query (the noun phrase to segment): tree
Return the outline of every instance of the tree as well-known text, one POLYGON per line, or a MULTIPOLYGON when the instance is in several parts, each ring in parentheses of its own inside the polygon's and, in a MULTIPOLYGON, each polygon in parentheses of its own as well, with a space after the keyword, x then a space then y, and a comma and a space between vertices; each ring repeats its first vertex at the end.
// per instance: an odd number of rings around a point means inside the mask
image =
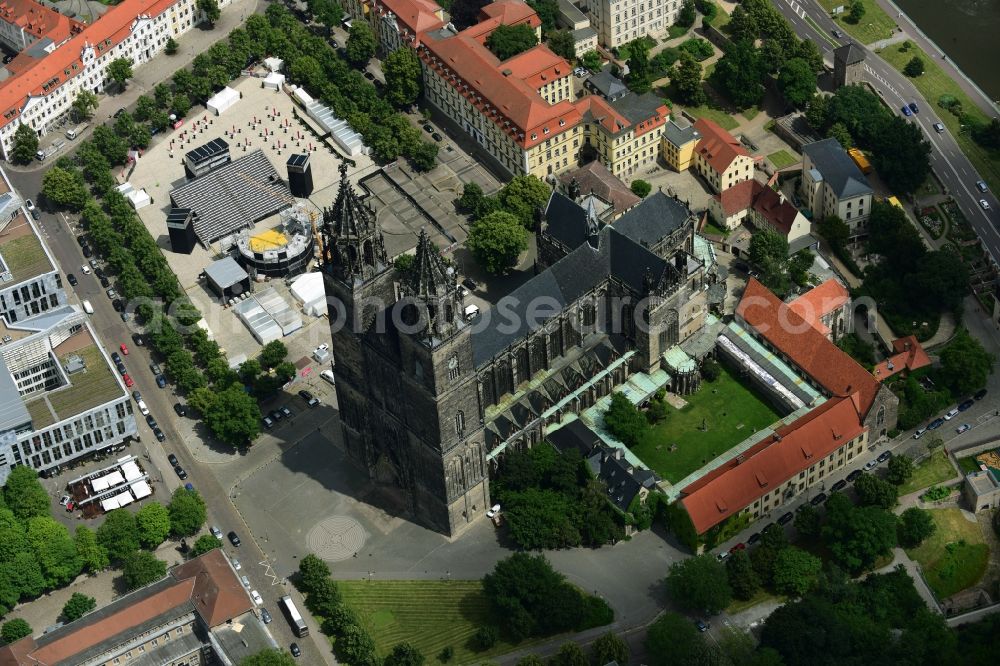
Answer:
POLYGON ((142 546, 148 549, 154 549, 164 542, 170 533, 171 525, 169 511, 165 506, 157 502, 152 502, 142 507, 136 514, 136 518, 139 540, 142 546))
POLYGON ((630 656, 630 650, 628 645, 622 638, 611 632, 607 632, 597 639, 592 645, 592 659, 598 664, 602 666, 612 662, 616 662, 621 665, 627 664, 630 656))
POLYGON ((187 115, 192 105, 192 104, 187 94, 177 94, 172 97, 171 104, 171 110, 177 117, 182 118, 187 115))
POLYGON ((478 17, 481 10, 484 6, 490 3, 490 0, 453 0, 449 11, 452 21, 458 30, 463 30, 468 27, 478 23, 478 17))
POLYGON ((904 68, 903 72, 909 77, 914 78, 922 75, 925 70, 925 65, 923 60, 919 56, 915 56, 908 61, 904 68))
POLYGON ((628 71, 626 82, 630 90, 638 94, 646 93, 650 91, 654 75, 648 56, 649 45, 645 37, 633 40, 626 45, 628 49, 629 57, 627 61, 628 71))
POLYGON ((103 570, 109 566, 109 558, 106 549, 98 543, 95 533, 85 526, 78 526, 74 540, 77 553, 88 572, 93 574, 103 570))
POLYGON ((206 519, 206 509, 204 501, 196 490, 188 490, 184 488, 178 488, 174 492, 168 505, 171 523, 171 533, 177 537, 190 536, 198 532, 204 524, 206 519))
POLYGON ((57 206, 76 212, 80 211, 90 198, 82 174, 76 170, 69 170, 53 165, 44 174, 42 184, 42 193, 45 198, 57 206))
POLYGON ((172 37, 168 37, 167 41, 165 45, 165 54, 169 56, 175 55, 179 49, 179 45, 176 40, 172 37))
POLYGON ((274 340, 263 347, 258 358, 261 367, 266 370, 276 367, 280 363, 285 360, 288 354, 288 348, 279 340, 274 340))
POLYGON ((77 120, 82 120, 89 119, 98 106, 98 98, 96 94, 88 90, 81 90, 77 95, 72 104, 72 110, 77 120))
POLYGON ((395 106, 401 108, 408 107, 417 101, 421 93, 422 87, 422 76, 420 63, 412 49, 401 48, 395 50, 386 57, 383 63, 383 70, 386 82, 386 98, 395 106))
POLYGON ((936 531, 936 524, 928 511, 915 507, 910 507, 901 514, 897 528, 897 534, 900 545, 906 548, 915 548, 936 531))
POLYGON ((197 9, 201 12, 205 20, 209 25, 214 27, 214 24, 219 20, 221 13, 217 0, 197 0, 196 5, 197 9))
POLYGON ((348 61, 357 68, 363 68, 375 53, 377 48, 377 44, 374 34, 366 21, 353 21, 345 47, 345 55, 348 61))
POLYGON ((854 487, 862 505, 869 506, 876 506, 886 509, 891 509, 897 502, 897 488, 891 483, 871 474, 863 473, 855 480, 854 487))
POLYGON ((580 64, 592 72, 596 72, 600 70, 602 63, 602 59, 599 53, 594 50, 590 50, 582 55, 580 58, 580 64))
POLYGON ((419 652, 412 644, 406 642, 402 642, 395 645, 387 656, 383 660, 383 666, 422 666, 425 660, 424 655, 419 652))
POLYGON ((519 492, 509 492, 504 494, 504 507, 509 533, 512 540, 524 549, 562 548, 579 546, 582 541, 581 534, 573 522, 572 517, 573 505, 567 497, 553 490, 540 488, 529 488, 519 492))
POLYGON ((438 144, 426 141, 422 141, 410 157, 411 164, 418 172, 427 172, 434 168, 437 162, 437 157, 439 150, 438 144))
POLYGON ((39 148, 39 142, 37 133, 27 124, 21 122, 17 127, 14 134, 12 154, 13 161, 18 164, 28 164, 34 159, 39 148))
POLYGON ((718 62, 713 76, 717 79, 733 104, 739 109, 745 109, 757 105, 764 95, 763 77, 767 74, 759 52, 750 41, 739 41, 732 46, 718 62))
POLYGON ((330 570, 326 562, 315 555, 310 553, 300 560, 298 572, 299 582, 299 586, 304 592, 309 593, 317 589, 321 582, 330 578, 330 570))
POLYGON ((778 295, 786 294, 789 288, 787 271, 788 265, 788 244, 786 238, 782 235, 769 229, 764 229, 754 233, 751 238, 748 256, 750 262, 762 270, 761 282, 778 295))
POLYGON ((887 467, 887 473, 886 478, 889 482, 898 486, 904 484, 912 476, 914 469, 912 459, 905 455, 898 455, 889 460, 887 467))
POLYGON ((499 639, 499 631, 495 626, 489 625, 485 625, 478 628, 475 635, 475 643, 479 650, 487 650, 495 646, 499 639))
POLYGON ((971 336, 965 328, 960 328, 949 344, 940 352, 941 368, 939 374, 941 380, 956 394, 960 395, 973 392, 985 386, 988 377, 993 371, 994 356, 985 350, 980 342, 971 336))
POLYGON ((529 654, 522 658, 517 662, 516 666, 545 666, 546 662, 545 662, 538 656, 533 654, 529 654))
POLYGON ((705 554, 677 562, 672 565, 666 580, 667 591, 672 600, 682 607, 690 611, 717 614, 729 604, 732 598, 732 589, 729 585, 725 567, 712 555, 705 554))
POLYGON ((344 13, 342 7, 334 0, 311 0, 307 3, 316 20, 327 28, 327 34, 331 35, 334 27, 341 22, 344 13))
POLYGON ((498 617, 504 618, 508 634, 517 641, 528 636, 556 633, 574 628, 580 621, 583 611, 583 599, 578 591, 566 583, 562 575, 555 571, 544 556, 536 556, 518 552, 498 562, 493 571, 483 578, 484 591, 498 617))
MULTIPOLYGON (((551 188, 536 176, 530 175, 516 176, 501 189, 497 196, 501 209, 517 216, 523 226, 527 229, 533 228, 537 211, 543 210, 551 195, 551 188)), ((485 204, 476 215, 481 218, 493 210, 485 210, 485 204)))
POLYGON ((760 35, 760 28, 757 17, 753 14, 749 12, 743 4, 738 4, 731 14, 731 19, 728 25, 729 33, 732 39, 736 41, 756 40, 760 35))
POLYGON ((163 578, 166 574, 167 566, 166 562, 157 559, 154 554, 146 551, 134 551, 125 560, 123 566, 123 577, 127 590, 131 591, 150 584, 163 578))
POLYGON ((774 572, 773 581, 776 590, 781 593, 792 596, 803 596, 813 585, 822 567, 822 563, 818 558, 799 548, 791 546, 784 549, 778 554, 774 572))
POLYGON ((235 447, 249 444, 261 431, 261 412, 257 401, 238 385, 234 384, 217 393, 209 408, 203 415, 205 424, 216 438, 222 442, 235 447))
POLYGON ((239 666, 297 666, 297 660, 285 651, 274 648, 269 648, 243 659, 239 662, 239 666))
POLYGON ((223 547, 221 541, 211 534, 200 535, 196 540, 189 551, 188 556, 192 558, 200 556, 212 550, 223 547))
POLYGON ((732 590, 734 597, 745 601, 751 599, 760 588, 760 580, 751 563, 750 557, 745 550, 736 550, 726 561, 726 569, 727 579, 732 590))
POLYGON ((673 612, 666 612, 649 626, 645 643, 650 666, 674 666, 684 664, 703 664, 714 663, 705 660, 708 650, 706 644, 690 619, 673 612))
POLYGON ((120 57, 111 61, 108 65, 107 70, 107 74, 109 78, 117 83, 124 88, 128 80, 133 78, 134 74, 132 68, 133 64, 131 59, 126 57, 120 57))
POLYGON ((793 58, 786 61, 779 71, 778 80, 778 86, 787 101, 797 108, 803 108, 816 92, 817 82, 816 73, 806 61, 799 58, 793 58))
POLYGON ((131 554, 140 548, 139 537, 135 516, 125 509, 116 509, 106 514, 105 520, 96 532, 97 541, 107 550, 110 559, 114 562, 122 562, 131 554))
POLYGON ((708 382, 713 382, 718 379, 722 372, 721 366, 715 359, 708 357, 703 362, 700 370, 703 379, 708 382))
POLYGON ((629 399, 622 392, 616 392, 612 394, 608 410, 604 414, 605 425, 615 437, 630 447, 636 446, 649 427, 647 420, 629 399))
POLYGON ((682 27, 689 28, 694 25, 697 16, 695 4, 694 0, 684 0, 680 10, 675 21, 675 24, 682 27))
POLYGON ((5 644, 9 645, 23 638, 32 634, 33 630, 29 624, 24 620, 20 618, 15 618, 4 623, 0 629, 0 636, 5 644))
POLYGON ((538 41, 534 30, 529 24, 507 25, 501 24, 490 34, 486 41, 486 46, 500 61, 504 61, 537 45, 538 41))
POLYGON ((69 599, 64 605, 62 611, 62 617, 68 622, 73 622, 96 608, 96 600, 92 597, 79 593, 73 593, 69 599))
POLYGON ((551 666, 590 666, 587 658, 580 646, 573 642, 567 642, 562 644, 559 650, 547 663, 551 666))
POLYGON ((548 46, 551 51, 571 63, 576 60, 575 41, 570 31, 566 30, 559 30, 548 33, 547 40, 548 46))
POLYGON ((49 516, 36 516, 28 520, 26 536, 38 562, 48 587, 52 588, 61 587, 72 581, 81 571, 83 564, 77 554, 75 545, 66 527, 49 516))
POLYGON ((496 211, 473 224, 466 243, 478 262, 484 269, 493 274, 503 274, 515 266, 521 253, 527 249, 527 232, 515 215, 504 211, 496 211))
POLYGON ((37 472, 29 467, 22 465, 18 465, 11 470, 3 489, 3 495, 6 505, 19 520, 26 521, 33 517, 50 515, 50 502, 47 492, 38 480, 37 472))
POLYGON ((111 165, 115 165, 124 164, 127 157, 128 150, 128 146, 124 138, 120 136, 110 127, 103 125, 98 125, 93 131, 91 138, 92 143, 111 165))
POLYGON ((463 212, 474 216, 479 209, 485 196, 481 187, 478 183, 472 182, 463 183, 463 190, 462 194, 455 202, 456 206, 460 212, 463 212))
POLYGON ((823 218, 818 225, 818 231, 830 244, 833 248, 845 248, 850 235, 850 228, 842 219, 835 215, 831 215, 823 218))
POLYGON ((799 535, 805 538, 810 539, 819 538, 822 524, 822 517, 818 509, 810 504, 803 504, 797 510, 794 521, 794 525, 799 535))
POLYGON ((630 188, 633 193, 641 198, 646 197, 650 192, 652 186, 647 181, 639 179, 634 179, 630 185, 630 188))
POLYGON ((861 20, 865 13, 865 8, 864 3, 860 0, 853 0, 848 17, 848 21, 854 24, 858 24, 861 20))
POLYGON ((870 506, 856 508, 847 497, 840 493, 833 493, 827 503, 827 518, 822 530, 823 540, 833 555, 836 562, 850 572, 856 574, 871 566, 880 557, 887 555, 897 543, 896 532, 896 517, 882 508, 870 506))
POLYGON ((545 35, 555 30, 559 14, 559 8, 557 0, 527 0, 527 4, 536 12, 542 24, 542 30, 545 35))
POLYGON ((930 172, 930 143, 925 139, 919 126, 908 122, 897 116, 890 116, 887 120, 880 122, 869 143, 872 151, 873 165, 889 187, 899 193, 908 193, 916 191, 925 181, 930 172))
POLYGON ((703 105, 707 99, 702 83, 702 66, 686 52, 681 56, 680 61, 671 74, 671 82, 679 102, 693 106, 703 105))

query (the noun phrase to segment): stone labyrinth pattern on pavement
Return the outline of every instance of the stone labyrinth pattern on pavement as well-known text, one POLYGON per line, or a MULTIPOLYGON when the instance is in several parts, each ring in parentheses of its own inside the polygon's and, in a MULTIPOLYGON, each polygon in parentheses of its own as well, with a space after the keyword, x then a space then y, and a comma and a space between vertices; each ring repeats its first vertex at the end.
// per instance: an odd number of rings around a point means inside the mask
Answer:
POLYGON ((367 535, 361 525, 355 519, 345 516, 332 516, 321 521, 310 530, 307 537, 307 545, 310 550, 323 560, 330 561, 339 561, 350 558, 361 549, 365 542, 367 535))

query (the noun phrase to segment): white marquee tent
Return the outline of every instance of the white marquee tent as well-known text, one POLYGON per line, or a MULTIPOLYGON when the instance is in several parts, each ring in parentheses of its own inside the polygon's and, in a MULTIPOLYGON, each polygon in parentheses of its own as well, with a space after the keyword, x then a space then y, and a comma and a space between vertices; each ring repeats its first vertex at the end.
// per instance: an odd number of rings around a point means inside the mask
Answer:
POLYGON ((240 92, 226 86, 206 102, 206 108, 217 115, 220 115, 240 100, 240 92))

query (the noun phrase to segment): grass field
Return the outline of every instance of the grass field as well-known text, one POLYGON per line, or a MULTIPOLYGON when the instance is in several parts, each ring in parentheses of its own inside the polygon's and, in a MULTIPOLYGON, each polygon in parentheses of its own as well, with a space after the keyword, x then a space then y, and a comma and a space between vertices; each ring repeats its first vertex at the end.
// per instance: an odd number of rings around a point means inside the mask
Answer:
MULTIPOLYGON (((65 419, 102 404, 123 394, 113 369, 109 367, 96 346, 90 346, 75 352, 83 359, 86 369, 69 376, 70 386, 48 394, 48 401, 60 420, 65 419)), ((67 357, 63 357, 59 360, 65 364, 67 357)))
MULTIPOLYGON (((834 18, 841 27, 844 31, 852 35, 865 44, 868 44, 891 37, 897 24, 874 0, 860 0, 865 8, 864 15, 856 25, 845 20, 847 12, 834 18)), ((848 5, 842 0, 819 0, 819 4, 828 12, 837 6, 848 5)))
POLYGON ((914 56, 919 56, 925 62, 925 72, 921 76, 910 79, 928 103, 934 104, 939 116, 972 164, 993 191, 1000 191, 1000 151, 991 151, 978 145, 967 132, 962 132, 962 125, 957 117, 948 111, 939 107, 938 102, 942 95, 951 95, 960 102, 965 113, 975 118, 977 122, 984 123, 989 120, 985 114, 938 64, 936 60, 914 45, 906 51, 900 51, 901 45, 894 44, 880 51, 878 55, 900 72, 914 56))
POLYGON ((16 280, 27 280, 52 270, 51 265, 38 238, 32 232, 2 243, 2 253, 4 261, 16 280))
POLYGON ((957 461, 961 470, 965 474, 981 470, 975 456, 969 456, 962 458, 958 458, 957 461))
POLYGON ((725 130, 730 131, 736 128, 738 125, 737 121, 727 112, 721 109, 711 107, 707 105, 695 107, 687 106, 683 108, 694 118, 708 118, 716 123, 725 130))
POLYGON ((985 573, 989 557, 989 548, 984 542, 978 524, 965 519, 961 511, 956 508, 929 510, 937 527, 935 533, 916 549, 906 550, 908 556, 920 563, 926 580, 939 599, 946 598, 977 583, 985 573))
POLYGON ((437 657, 445 647, 451 646, 455 652, 451 664, 468 664, 486 661, 488 657, 511 651, 516 646, 501 640, 490 650, 479 652, 474 649, 474 634, 480 626, 495 623, 480 581, 337 581, 344 600, 357 613, 375 641, 378 653, 384 657, 397 643, 407 641, 425 655, 428 666, 439 663, 437 657))
POLYGON ((799 160, 787 150, 780 150, 770 154, 766 157, 776 169, 782 169, 797 163, 799 160))
POLYGON ((698 392, 683 398, 689 403, 679 411, 671 408, 666 419, 651 428, 633 451, 644 462, 670 482, 678 481, 750 436, 756 431, 777 421, 780 416, 750 389, 743 385, 724 368, 716 382, 703 382, 698 392), (707 433, 701 430, 703 421, 708 425, 707 433), (677 444, 677 450, 670 452, 672 444, 677 444))
POLYGON ((913 475, 908 481, 899 487, 899 496, 905 495, 928 487, 932 485, 939 484, 956 476, 956 472, 943 451, 938 450, 915 467, 913 475))

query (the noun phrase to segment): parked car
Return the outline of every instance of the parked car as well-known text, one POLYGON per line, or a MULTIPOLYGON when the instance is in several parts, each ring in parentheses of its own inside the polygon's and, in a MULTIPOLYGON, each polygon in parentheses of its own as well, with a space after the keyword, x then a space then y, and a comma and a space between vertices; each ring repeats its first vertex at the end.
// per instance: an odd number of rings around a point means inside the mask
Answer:
POLYGON ((432 126, 428 123, 425 123, 422 127, 426 132, 431 133, 434 131, 432 126))
POLYGON ((915 431, 913 435, 913 439, 920 439, 927 430, 926 426, 923 428, 919 428, 915 431))
POLYGON ((72 512, 75 508, 76 507, 75 502, 71 500, 67 503, 65 508, 67 512, 72 512))
POLYGON ((71 285, 69 286, 74 286, 74 287, 78 285, 78 280, 75 275, 70 273, 71 274, 67 274, 67 282, 71 285))
POLYGON ((109 288, 106 290, 106 294, 109 299, 113 299, 117 298, 117 293, 114 288, 109 288))
POLYGON ((119 108, 113 115, 114 119, 119 117, 125 113, 125 108, 119 108))
POLYGON ((263 604, 262 598, 257 590, 251 590, 251 597, 254 602, 258 606, 263 604))
POLYGON ((444 138, 437 132, 433 132, 432 135, 433 140, 437 142, 441 142, 444 138))
POLYGON ((221 541, 223 537, 221 529, 214 525, 210 527, 210 533, 219 540, 221 541))
POLYGON ((131 337, 134 343, 138 346, 142 346, 145 344, 142 335, 139 333, 133 333, 131 337))
POLYGON ((110 281, 106 276, 102 275, 98 278, 100 283, 103 288, 106 288, 110 286, 110 281))
POLYGON ((960 425, 956 430, 957 434, 961 434, 971 429, 971 425, 967 423, 960 425))
POLYGON ((987 394, 987 389, 983 388, 976 392, 973 397, 977 401, 982 400, 987 394))
POLYGON ((123 380, 127 388, 131 388, 134 384, 134 380, 127 374, 123 375, 123 380))
POLYGON ((945 423, 943 418, 937 418, 927 425, 927 430, 935 430, 945 423))
POLYGON ((268 416, 266 415, 262 417, 262 422, 265 429, 271 429, 274 425, 274 421, 268 416))
POLYGON ((163 374, 158 374, 155 378, 158 388, 162 389, 166 387, 167 382, 163 374))
POLYGON ((175 412, 179 417, 185 417, 187 413, 186 409, 187 408, 180 403, 176 403, 172 406, 175 412))
POLYGON ((892 458, 892 452, 889 451, 885 451, 877 457, 877 462, 881 464, 887 461, 892 458))
POLYGON ((265 609, 261 609, 261 619, 264 624, 268 624, 272 621, 272 617, 270 613, 265 609))
POLYGON ((234 547, 239 547, 241 544, 241 540, 239 536, 234 531, 230 531, 227 536, 230 541, 234 547))
POLYGON ((950 420, 959 414, 959 410, 956 406, 944 415, 944 420, 950 420))
POLYGON ((309 407, 313 407, 317 406, 320 402, 312 393, 306 390, 300 390, 297 394, 305 400, 309 407))
POLYGON ((729 551, 731 553, 733 553, 739 550, 745 550, 746 548, 746 544, 742 542, 740 542, 731 547, 729 551))
POLYGON ((63 495, 61 499, 60 500, 60 504, 61 506, 65 506, 71 501, 71 497, 68 495, 63 495))
POLYGON ((710 627, 710 625, 704 621, 700 619, 696 619, 695 624, 697 628, 700 632, 707 632, 710 627))
POLYGON ((185 470, 179 465, 175 465, 174 470, 177 475, 181 480, 185 480, 188 476, 185 470))
POLYGON ((475 280, 470 277, 466 277, 462 282, 462 285, 469 289, 470 291, 474 291, 478 289, 478 284, 475 280))
POLYGON ((125 355, 129 355, 129 351, 127 347, 124 343, 120 343, 120 348, 121 352, 125 355))
POLYGON ((234 569, 238 571, 241 570, 241 564, 239 560, 235 558, 230 558, 230 560, 232 564, 234 569))
POLYGON ((153 428, 153 433, 157 440, 162 443, 166 439, 165 435, 159 427, 153 428))
POLYGON ((115 364, 118 371, 123 376, 127 374, 127 369, 122 361, 118 360, 115 364))
POLYGON ((791 521, 794 517, 793 512, 787 512, 781 516, 777 521, 779 525, 784 525, 791 521))
POLYGON ((283 414, 277 409, 273 409, 268 414, 274 422, 278 422, 282 420, 283 414))
POLYGON ((38 220, 40 215, 37 208, 31 199, 25 199, 25 206, 30 214, 32 215, 33 219, 38 220))
POLYGON ((963 412, 974 406, 975 402, 974 400, 970 398, 962 402, 958 407, 959 412, 963 412))
POLYGON ((876 467, 878 463, 877 460, 872 460, 870 461, 864 465, 863 470, 867 472, 870 471, 876 467))
POLYGON ((290 652, 292 656, 297 658, 301 655, 301 651, 297 643, 291 643, 289 647, 290 652))
POLYGON ((115 298, 112 302, 113 309, 117 312, 121 313, 124 312, 125 306, 124 301, 119 298, 115 298))
POLYGON ((321 378, 328 382, 330 385, 335 385, 335 378, 332 370, 327 369, 320 373, 321 378))
POLYGON ((289 418, 293 416, 293 412, 286 406, 282 406, 278 409, 284 418, 289 418))
POLYGON ((179 465, 179 462, 175 454, 172 453, 167 455, 169 463, 173 466, 175 466, 179 465))
POLYGON ((758 542, 761 538, 760 533, 753 533, 747 540, 747 545, 752 545, 758 542))
POLYGON ((250 588, 250 582, 247 576, 243 574, 240 578, 240 579, 242 583, 246 588, 250 588))
POLYGON ((722 551, 724 552, 720 552, 717 556, 717 560, 721 562, 722 561, 726 560, 730 555, 731 554, 727 551, 722 551))
POLYGON ((847 481, 843 479, 833 484, 831 488, 831 492, 837 492, 843 490, 847 485, 847 481))
POLYGON ((154 362, 149 363, 149 367, 151 371, 154 375, 161 374, 162 370, 158 364, 154 362))
POLYGON ((81 249, 82 253, 85 258, 89 258, 93 256, 93 251, 89 245, 83 245, 81 249))
POLYGON ((813 506, 817 506, 822 503, 825 502, 828 497, 825 493, 821 493, 811 499, 810 502, 813 506))
POLYGON ((158 425, 155 419, 151 414, 147 414, 145 417, 148 426, 152 429, 157 428, 158 425))
POLYGON ((848 482, 852 483, 862 474, 862 470, 855 470, 848 474, 846 478, 848 482))

